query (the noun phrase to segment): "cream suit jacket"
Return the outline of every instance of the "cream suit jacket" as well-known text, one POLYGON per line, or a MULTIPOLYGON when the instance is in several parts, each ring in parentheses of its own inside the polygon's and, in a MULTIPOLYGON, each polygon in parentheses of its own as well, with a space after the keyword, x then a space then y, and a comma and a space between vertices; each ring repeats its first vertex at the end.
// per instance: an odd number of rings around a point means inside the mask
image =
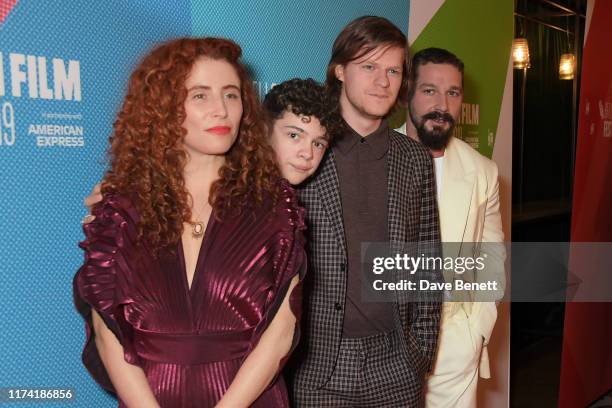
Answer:
MULTIPOLYGON (((477 282, 495 279, 498 283, 497 299, 501 299, 505 286, 505 250, 502 244, 504 238, 501 219, 499 197, 498 169, 495 163, 482 155, 465 142, 453 137, 445 149, 442 179, 442 189, 439 201, 439 212, 442 241, 448 243, 462 243, 461 247, 454 244, 449 247, 458 253, 444 253, 443 256, 483 256, 486 252, 486 276, 479 276, 477 272, 469 279, 477 282), (482 244, 480 243, 500 243, 500 245, 482 244)), ((497 316, 496 302, 474 302, 467 298, 462 305, 469 317, 470 327, 484 339, 479 371, 482 378, 490 378, 489 361, 487 347, 497 316)))

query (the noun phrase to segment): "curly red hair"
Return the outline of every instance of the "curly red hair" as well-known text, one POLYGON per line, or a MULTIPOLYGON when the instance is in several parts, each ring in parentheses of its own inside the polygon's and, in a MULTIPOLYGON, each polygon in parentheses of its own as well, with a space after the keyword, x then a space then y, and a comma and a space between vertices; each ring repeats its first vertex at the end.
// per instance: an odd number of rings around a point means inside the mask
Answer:
POLYGON ((262 206, 267 195, 275 201, 278 196, 278 172, 272 151, 266 141, 260 106, 252 82, 244 65, 240 61, 241 47, 233 41, 219 38, 183 38, 167 42, 157 47, 145 57, 130 77, 127 94, 110 138, 110 168, 106 173, 102 187, 103 192, 116 192, 130 197, 139 214, 139 238, 156 252, 180 241, 184 223, 191 220, 190 198, 185 186, 182 172, 188 158, 182 144, 187 131, 181 126, 186 116, 184 106, 186 95, 185 81, 197 59, 204 57, 224 60, 234 67, 240 79, 243 114, 237 140, 227 153, 225 163, 219 171, 219 179, 212 184, 209 201, 220 219, 230 212, 241 212, 246 203, 262 206))

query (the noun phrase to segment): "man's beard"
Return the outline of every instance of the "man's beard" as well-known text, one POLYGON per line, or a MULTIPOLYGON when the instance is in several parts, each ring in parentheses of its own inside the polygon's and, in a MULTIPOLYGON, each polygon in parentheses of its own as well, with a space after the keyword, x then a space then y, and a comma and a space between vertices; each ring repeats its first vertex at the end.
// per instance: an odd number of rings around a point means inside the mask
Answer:
POLYGON ((432 150, 441 150, 446 147, 451 137, 455 125, 455 121, 449 113, 437 111, 430 112, 422 116, 419 122, 419 118, 415 118, 410 109, 410 115, 421 143, 432 150), (446 130, 439 126, 434 122, 431 130, 425 129, 425 124, 428 119, 434 121, 440 119, 447 121, 449 125, 446 130))

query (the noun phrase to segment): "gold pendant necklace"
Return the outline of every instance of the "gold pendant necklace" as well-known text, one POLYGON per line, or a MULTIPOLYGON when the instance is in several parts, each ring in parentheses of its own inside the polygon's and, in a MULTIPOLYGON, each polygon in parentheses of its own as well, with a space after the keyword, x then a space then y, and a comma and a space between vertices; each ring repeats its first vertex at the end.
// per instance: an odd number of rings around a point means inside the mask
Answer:
POLYGON ((187 222, 191 225, 192 229, 192 236, 195 238, 201 238, 204 234, 205 230, 204 226, 204 222, 198 221, 194 222, 192 221, 187 222))
MULTIPOLYGON (((193 238, 198 239, 202 238, 204 236, 205 232, 205 226, 206 224, 202 221, 197 221, 197 220, 197 219, 201 219, 201 215, 200 214, 196 214, 193 208, 192 209, 193 215, 195 216, 196 220, 196 221, 188 221, 187 222, 191 227, 192 229, 191 234, 193 238)), ((205 208, 209 205, 207 202, 203 210, 207 209, 205 208)))

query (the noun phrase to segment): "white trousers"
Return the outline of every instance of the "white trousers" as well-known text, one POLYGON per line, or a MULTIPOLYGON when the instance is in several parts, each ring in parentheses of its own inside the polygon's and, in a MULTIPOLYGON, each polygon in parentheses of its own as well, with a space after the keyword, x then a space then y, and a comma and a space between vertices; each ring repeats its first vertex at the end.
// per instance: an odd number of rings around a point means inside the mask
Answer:
POLYGON ((478 371, 483 342, 483 338, 472 329, 468 316, 460 303, 445 303, 443 308, 435 366, 431 374, 428 378, 425 393, 425 407, 430 408, 476 408, 476 394, 479 375, 478 371))

